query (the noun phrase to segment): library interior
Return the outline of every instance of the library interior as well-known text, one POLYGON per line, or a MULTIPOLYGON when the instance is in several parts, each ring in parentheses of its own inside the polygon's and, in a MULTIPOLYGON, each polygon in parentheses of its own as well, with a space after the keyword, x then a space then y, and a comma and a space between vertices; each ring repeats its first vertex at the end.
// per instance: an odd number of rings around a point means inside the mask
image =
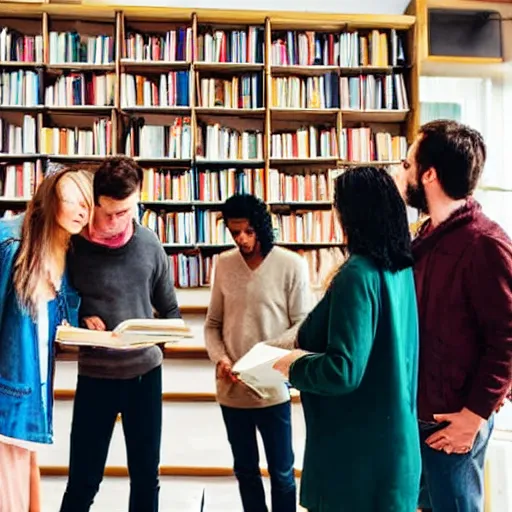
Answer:
MULTIPOLYGON (((410 151, 422 125, 442 118, 471 127, 482 135, 487 152, 484 170, 472 194, 486 215, 512 238, 511 122, 507 114, 512 108, 512 0, 341 0, 312 5, 304 0, 263 0, 243 7, 232 0, 42 0, 0 0, 0 223, 21 218, 42 184, 65 170, 95 175, 109 157, 125 155, 142 170, 142 182, 133 214, 136 224, 153 232, 164 252, 181 317, 189 330, 187 336, 161 345, 161 443, 159 453, 159 505, 136 506, 124 414, 117 410, 100 488, 92 494, 94 512, 156 512, 265 512, 267 508, 251 508, 243 499, 243 486, 224 407, 218 406, 218 360, 212 359, 205 328, 216 270, 228 252, 244 251, 228 221, 226 201, 233 195, 251 194, 265 203, 276 250, 299 255, 309 281, 310 309, 324 298, 334 273, 349 259, 347 237, 338 217, 336 198, 344 172, 374 168, 395 178, 409 165, 410 151)), ((70 493, 70 455, 80 450, 73 446, 79 373, 82 349, 72 343, 53 346, 50 350, 51 398, 44 407, 52 417, 53 441, 36 445, 39 505, 30 512, 78 510, 61 505, 64 493, 70 493)), ((483 465, 481 503, 458 509, 462 512, 512 512, 512 402, 506 400, 493 416, 494 426, 483 465)), ((289 386, 293 467, 297 510, 316 512, 379 512, 379 505, 358 510, 320 500, 313 507, 311 489, 300 491, 309 422, 304 419, 302 390, 289 386)), ((258 430, 257 444, 268 510, 290 512, 274 495, 277 484, 269 469, 274 455, 258 430)), ((7 298, 2 273, 0 291, 0 447, 10 433, 2 428, 4 408, 2 394, 9 393, 2 348, 10 339, 4 332, 7 298)), ((420 235, 427 213, 408 205, 405 211, 412 238, 420 235)), ((7 472, 0 460, 0 512, 28 512, 2 498, 2 480, 7 472)), ((512 368, 512 326, 508 322, 508 369, 512 368)), ((424 511, 453 512, 449 506, 417 506, 424 511)), ((512 319, 512 274, 508 274, 509 315, 512 319)), ((91 216, 100 206, 95 180, 91 216)), ((122 280, 128 282, 140 271, 136 266, 122 280)), ((152 245, 139 260, 144 266, 152 245)), ((21 245, 29 230, 24 222, 21 245)), ((109 295, 114 310, 118 297, 109 295)), ((225 286, 236 285, 224 276, 225 286)), ((267 288, 272 294, 278 280, 267 288)))

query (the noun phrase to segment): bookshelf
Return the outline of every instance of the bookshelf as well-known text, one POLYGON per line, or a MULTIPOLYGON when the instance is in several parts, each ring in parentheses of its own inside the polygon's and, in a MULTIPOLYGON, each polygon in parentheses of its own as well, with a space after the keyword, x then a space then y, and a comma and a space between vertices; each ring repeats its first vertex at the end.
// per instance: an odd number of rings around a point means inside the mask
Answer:
POLYGON ((219 214, 221 203, 235 192, 253 192, 268 202, 278 243, 304 254, 314 283, 318 285, 328 261, 337 259, 342 237, 331 210, 333 178, 348 165, 377 165, 384 168, 400 163, 415 132, 418 118, 415 17, 407 16, 332 15, 283 13, 173 8, 152 8, 10 3, 0 5, 0 209, 8 214, 21 210, 52 163, 98 163, 105 155, 126 154, 134 157, 145 170, 140 206, 142 223, 157 232, 171 258, 177 284, 184 287, 208 287, 218 254, 233 245, 219 214))

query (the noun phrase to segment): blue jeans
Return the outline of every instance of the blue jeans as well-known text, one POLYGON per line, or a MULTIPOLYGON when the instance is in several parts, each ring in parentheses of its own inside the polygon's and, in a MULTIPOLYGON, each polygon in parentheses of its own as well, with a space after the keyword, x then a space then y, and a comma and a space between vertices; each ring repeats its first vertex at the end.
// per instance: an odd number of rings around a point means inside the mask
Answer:
POLYGON ((475 440, 472 450, 466 454, 450 454, 430 448, 424 441, 434 432, 428 423, 420 422, 420 435, 422 454, 422 476, 419 507, 426 510, 430 509, 434 512, 483 512, 484 484, 484 469, 485 455, 494 424, 494 419, 492 415, 487 423, 483 425, 475 440))
POLYGON ((268 512, 259 465, 259 456, 256 433, 257 428, 260 433, 263 441, 271 483, 271 499, 273 512, 296 512, 296 486, 294 474, 294 455, 292 445, 291 418, 291 402, 265 408, 243 409, 221 406, 223 416, 232 450, 234 461, 234 471, 237 478, 244 512, 268 512))

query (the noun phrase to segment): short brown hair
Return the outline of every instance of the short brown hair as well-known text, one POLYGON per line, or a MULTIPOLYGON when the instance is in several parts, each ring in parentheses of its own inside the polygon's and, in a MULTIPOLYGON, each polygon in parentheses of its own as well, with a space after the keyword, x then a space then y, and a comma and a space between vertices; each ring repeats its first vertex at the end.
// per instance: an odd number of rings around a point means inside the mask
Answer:
POLYGON ((471 195, 474 191, 483 170, 486 158, 486 146, 482 136, 478 131, 458 122, 450 120, 436 120, 421 126, 419 130, 420 138, 416 155, 416 162, 420 176, 430 168, 434 168, 437 173, 438 179, 445 193, 452 199, 462 199, 471 195))
POLYGON ((99 196, 105 196, 117 200, 121 200, 125 199, 141 188, 143 177, 143 169, 131 158, 123 156, 109 157, 99 166, 94 176, 94 202, 98 206, 99 196))

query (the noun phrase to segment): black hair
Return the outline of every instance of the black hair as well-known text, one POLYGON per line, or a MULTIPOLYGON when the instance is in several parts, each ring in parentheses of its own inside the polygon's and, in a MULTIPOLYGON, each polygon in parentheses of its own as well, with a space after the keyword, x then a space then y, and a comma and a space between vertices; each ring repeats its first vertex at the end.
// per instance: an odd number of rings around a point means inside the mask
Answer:
POLYGON ((274 235, 271 217, 266 205, 263 201, 251 194, 235 194, 226 200, 222 208, 222 214, 226 227, 229 219, 247 219, 248 223, 255 230, 256 237, 260 244, 261 252, 264 257, 270 252, 274 245, 274 235))
POLYGON ((335 180, 335 191, 334 204, 339 216, 346 238, 347 248, 350 254, 357 254, 369 257, 381 268, 395 272, 412 266, 413 262, 411 247, 411 241, 405 204, 391 176, 384 170, 380 170, 374 167, 349 168, 335 180))
POLYGON ((463 124, 450 120, 436 120, 421 126, 419 130, 420 137, 415 158, 418 169, 419 177, 430 168, 434 168, 444 192, 451 198, 456 200, 465 198, 471 195, 474 191, 482 173, 486 158, 486 146, 482 136, 479 132, 463 124))
POLYGON ((99 197, 104 196, 117 200, 124 200, 135 192, 140 189, 143 179, 143 170, 136 161, 131 158, 123 156, 118 156, 105 159, 95 172, 93 186, 95 204, 98 205, 99 197))

